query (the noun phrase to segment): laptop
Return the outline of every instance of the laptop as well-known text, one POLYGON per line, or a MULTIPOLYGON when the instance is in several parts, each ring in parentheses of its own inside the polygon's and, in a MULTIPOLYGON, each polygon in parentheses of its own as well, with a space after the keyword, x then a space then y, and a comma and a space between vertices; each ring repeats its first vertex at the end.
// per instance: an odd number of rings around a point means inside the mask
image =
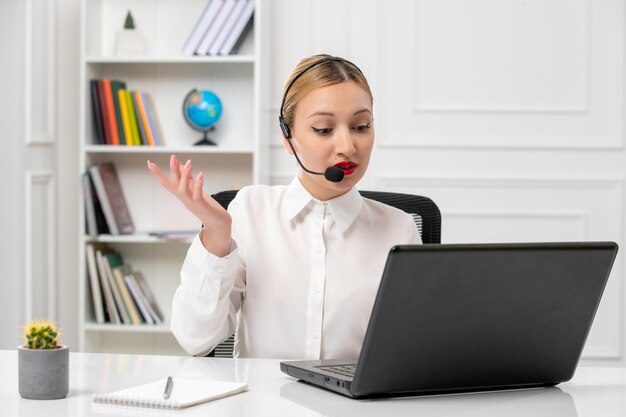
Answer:
POLYGON ((397 245, 390 249, 359 357, 304 361, 283 361, 280 365, 282 371, 290 376, 353 398, 427 395, 551 386, 572 379, 618 250, 615 242, 567 242, 554 243, 397 245))

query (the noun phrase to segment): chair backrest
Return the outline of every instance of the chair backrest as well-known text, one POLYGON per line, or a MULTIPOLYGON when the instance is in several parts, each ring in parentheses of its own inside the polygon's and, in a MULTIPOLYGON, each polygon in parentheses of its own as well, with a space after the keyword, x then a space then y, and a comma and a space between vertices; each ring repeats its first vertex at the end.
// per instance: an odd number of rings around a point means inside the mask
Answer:
MULTIPOLYGON (((441 217, 440 212, 437 206, 430 198, 422 196, 388 192, 366 191, 359 191, 362 196, 400 209, 408 213, 413 217, 421 237, 423 243, 440 243, 441 229, 441 217)), ((220 344, 210 353, 206 356, 217 357, 232 357, 234 348, 234 333, 227 340, 220 344)), ((229 190, 213 194, 212 197, 226 209, 237 193, 237 190, 229 190)))

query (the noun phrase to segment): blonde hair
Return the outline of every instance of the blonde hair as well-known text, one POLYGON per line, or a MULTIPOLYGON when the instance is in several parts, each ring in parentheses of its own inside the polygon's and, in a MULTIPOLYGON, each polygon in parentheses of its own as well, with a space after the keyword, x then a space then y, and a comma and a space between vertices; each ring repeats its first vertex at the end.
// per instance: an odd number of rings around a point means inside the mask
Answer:
POLYGON ((352 63, 344 59, 324 54, 318 54, 301 60, 297 65, 285 83, 283 89, 283 98, 282 115, 285 122, 290 128, 293 128, 295 110, 298 103, 305 95, 315 89, 351 80, 355 82, 369 94, 373 106, 373 97, 367 80, 361 71, 352 63))

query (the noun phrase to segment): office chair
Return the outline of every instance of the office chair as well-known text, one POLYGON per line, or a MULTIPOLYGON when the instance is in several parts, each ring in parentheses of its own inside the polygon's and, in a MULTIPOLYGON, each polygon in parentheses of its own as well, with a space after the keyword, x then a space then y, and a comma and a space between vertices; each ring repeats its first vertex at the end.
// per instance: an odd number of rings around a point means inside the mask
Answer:
MULTIPOLYGON (((404 211, 411 215, 415 222, 421 237, 424 244, 439 244, 441 237, 441 216, 438 207, 430 198, 422 196, 389 192, 367 191, 359 191, 362 196, 395 207, 404 211)), ((234 346, 234 335, 232 335, 227 340, 220 344, 210 353, 206 356, 217 357, 232 357, 234 346)), ((237 190, 229 190, 213 194, 212 197, 226 209, 237 193, 237 190)))

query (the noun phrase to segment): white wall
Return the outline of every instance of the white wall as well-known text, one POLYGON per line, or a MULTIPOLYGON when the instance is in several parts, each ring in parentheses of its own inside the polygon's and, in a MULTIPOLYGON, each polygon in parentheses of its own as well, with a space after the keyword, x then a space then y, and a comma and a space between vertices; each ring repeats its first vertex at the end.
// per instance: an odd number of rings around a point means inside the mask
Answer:
MULTIPOLYGON (((311 0, 305 1, 273 0, 272 13, 270 91, 275 92, 268 102, 268 117, 276 121, 282 84, 299 58, 319 52, 346 57, 359 65, 371 81, 375 104, 376 146, 371 167, 361 187, 426 195, 435 200, 442 212, 443 242, 497 242, 583 240, 612 240, 623 243, 624 165, 624 1, 542 0, 513 1, 499 0, 391 0, 311 0)), ((626 364, 623 307, 626 296, 621 254, 615 265, 583 356, 585 364, 626 364)), ((274 141, 270 178, 276 183, 286 183, 294 173, 294 163, 281 148, 278 124, 272 124, 274 141)))
MULTIPOLYGON (((358 64, 370 80, 374 94, 377 144, 372 164, 361 188, 391 190, 431 196, 443 211, 443 242, 602 240, 623 241, 624 173, 625 169, 624 126, 624 0, 527 0, 523 2, 499 0, 389 0, 263 0, 271 10, 270 50, 261 59, 268 60, 271 95, 264 100, 265 114, 272 122, 271 183, 287 182, 295 171, 295 163, 282 151, 276 121, 282 84, 298 59, 318 52, 344 56, 358 64)), ((58 280, 56 305, 70 344, 77 346, 76 242, 77 168, 76 84, 78 63, 78 0, 51 1, 56 9, 56 53, 55 172, 57 182, 55 272, 58 280)), ((626 289, 620 255, 615 266, 585 352, 584 364, 626 364, 623 312, 626 289)), ((22 311, 19 284, 2 279, 2 330, 6 331, 21 319, 15 312, 22 311)), ((17 1, 2 4, 1 39, 19 34, 19 25, 3 16, 18 13, 17 1)), ((19 236, 17 225, 6 218, 21 218, 21 205, 2 206, 3 231, 19 236)), ((11 256, 20 250, 8 247, 2 250, 9 272, 19 277, 23 273, 20 261, 11 256)), ((6 131, 19 140, 19 111, 9 109, 0 113, 9 119, 6 131)), ((3 56, 20 58, 19 48, 2 42, 3 56)), ((19 154, 13 166, 1 164, 3 177, 19 165, 19 154)), ((7 69, 10 79, 19 81, 20 71, 7 69)), ((16 189, 3 183, 3 195, 16 189)), ((0 111, 10 107, 3 95, 0 111)))

